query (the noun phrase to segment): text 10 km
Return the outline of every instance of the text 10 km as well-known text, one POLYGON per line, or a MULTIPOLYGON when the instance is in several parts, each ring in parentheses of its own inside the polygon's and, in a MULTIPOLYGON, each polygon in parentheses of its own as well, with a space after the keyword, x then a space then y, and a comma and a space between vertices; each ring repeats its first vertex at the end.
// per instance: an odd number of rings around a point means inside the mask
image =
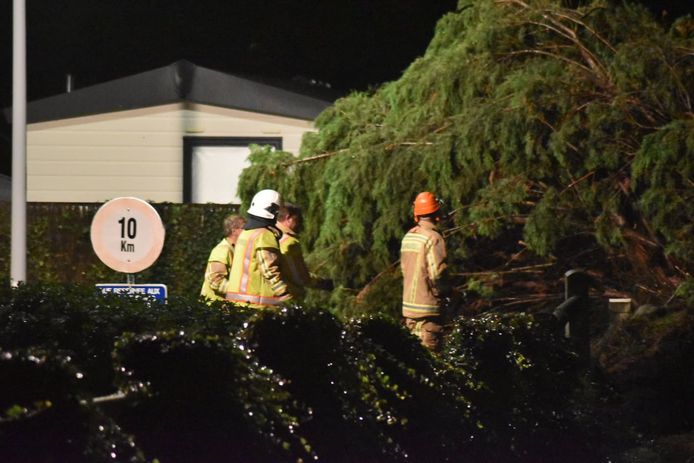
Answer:
POLYGON ((133 218, 128 218, 126 222, 126 217, 122 217, 118 222, 121 226, 121 252, 135 252, 135 246, 133 243, 129 243, 125 240, 126 236, 130 239, 134 239, 137 234, 137 221, 133 218))

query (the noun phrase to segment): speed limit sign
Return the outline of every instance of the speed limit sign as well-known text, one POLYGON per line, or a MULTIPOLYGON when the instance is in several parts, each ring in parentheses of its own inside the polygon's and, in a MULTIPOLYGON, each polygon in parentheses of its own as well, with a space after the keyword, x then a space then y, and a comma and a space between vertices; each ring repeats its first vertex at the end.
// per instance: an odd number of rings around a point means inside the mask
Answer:
POLYGON ((96 213, 91 223, 91 240, 94 251, 101 261, 113 270, 125 273, 136 273, 145 269, 152 265, 160 255, 164 244, 165 230, 158 212, 146 201, 133 197, 119 197, 111 200, 102 205, 96 213))

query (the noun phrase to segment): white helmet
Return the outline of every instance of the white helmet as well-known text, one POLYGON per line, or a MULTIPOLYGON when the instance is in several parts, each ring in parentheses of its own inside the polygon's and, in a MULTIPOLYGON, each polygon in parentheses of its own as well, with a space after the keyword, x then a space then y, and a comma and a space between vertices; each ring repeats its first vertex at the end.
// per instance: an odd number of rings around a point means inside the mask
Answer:
POLYGON ((268 189, 262 190, 255 194, 247 211, 250 214, 259 217, 270 219, 276 218, 281 202, 281 198, 278 192, 268 189))

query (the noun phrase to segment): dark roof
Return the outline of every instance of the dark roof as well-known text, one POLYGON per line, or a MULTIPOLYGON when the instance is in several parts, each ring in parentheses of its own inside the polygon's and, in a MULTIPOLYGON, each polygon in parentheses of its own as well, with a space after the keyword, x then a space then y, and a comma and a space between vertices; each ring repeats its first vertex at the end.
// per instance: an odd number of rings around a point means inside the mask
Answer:
MULTIPOLYGON (((289 90, 276 85, 269 85, 253 80, 201 67, 187 61, 178 61, 168 66, 30 102, 27 107, 27 123, 33 123, 128 110, 180 102, 188 102, 308 120, 312 120, 338 97, 329 98, 325 96, 325 89, 289 90)), ((6 119, 11 122, 11 108, 4 110, 6 119)))

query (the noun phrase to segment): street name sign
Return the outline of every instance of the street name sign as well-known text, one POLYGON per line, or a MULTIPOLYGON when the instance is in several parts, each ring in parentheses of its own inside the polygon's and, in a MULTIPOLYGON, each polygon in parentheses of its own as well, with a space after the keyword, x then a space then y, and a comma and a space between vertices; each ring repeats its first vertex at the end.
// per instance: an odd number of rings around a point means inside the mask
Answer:
POLYGON ((161 302, 165 302, 167 297, 167 287, 163 284, 130 284, 108 283, 96 284, 96 286, 102 294, 112 294, 151 298, 161 302))

